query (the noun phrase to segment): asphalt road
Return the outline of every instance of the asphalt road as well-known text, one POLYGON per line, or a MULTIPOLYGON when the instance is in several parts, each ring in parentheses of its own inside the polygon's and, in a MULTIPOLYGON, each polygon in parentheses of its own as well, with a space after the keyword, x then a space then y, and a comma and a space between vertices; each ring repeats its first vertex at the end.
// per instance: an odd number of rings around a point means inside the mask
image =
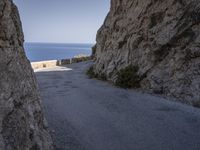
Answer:
POLYGON ((178 103, 166 100, 162 98, 139 92, 117 88, 106 82, 100 81, 93 79, 89 79, 85 74, 86 69, 93 63, 91 62, 82 62, 84 63, 73 64, 63 67, 58 67, 40 70, 36 72, 44 108, 45 113, 54 142, 56 146, 56 150, 200 150, 200 109, 195 108, 178 103))

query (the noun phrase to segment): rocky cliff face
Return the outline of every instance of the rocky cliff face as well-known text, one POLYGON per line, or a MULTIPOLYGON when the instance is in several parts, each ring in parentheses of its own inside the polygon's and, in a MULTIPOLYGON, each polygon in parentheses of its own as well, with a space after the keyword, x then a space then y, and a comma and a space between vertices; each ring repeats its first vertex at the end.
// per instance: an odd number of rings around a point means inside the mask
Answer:
POLYGON ((200 102, 200 0, 111 0, 111 9, 103 25, 98 32, 97 37, 96 62, 94 67, 96 73, 105 73, 110 80, 115 81, 117 71, 131 64, 139 67, 138 75, 146 76, 141 83, 142 88, 161 93, 178 98, 190 104, 200 102))
POLYGON ((25 55, 23 47, 23 36, 21 24, 17 8, 16 7, 11 0, 0 0, 0 150, 51 150, 52 146, 51 139, 48 133, 42 112, 40 98, 38 94, 37 89, 35 77, 31 68, 30 64, 25 55))

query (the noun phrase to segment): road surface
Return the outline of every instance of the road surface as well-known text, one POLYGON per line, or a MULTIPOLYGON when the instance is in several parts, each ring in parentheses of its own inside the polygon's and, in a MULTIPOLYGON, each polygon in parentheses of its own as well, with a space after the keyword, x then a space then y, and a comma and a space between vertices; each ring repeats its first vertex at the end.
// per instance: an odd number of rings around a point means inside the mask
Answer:
POLYGON ((166 100, 162 98, 139 92, 132 90, 126 90, 115 87, 109 83, 88 78, 85 74, 85 72, 92 62, 82 62, 84 63, 73 64, 66 66, 40 70, 36 72, 43 103, 44 110, 55 145, 57 150, 200 150, 200 109, 195 108, 178 103, 166 100))

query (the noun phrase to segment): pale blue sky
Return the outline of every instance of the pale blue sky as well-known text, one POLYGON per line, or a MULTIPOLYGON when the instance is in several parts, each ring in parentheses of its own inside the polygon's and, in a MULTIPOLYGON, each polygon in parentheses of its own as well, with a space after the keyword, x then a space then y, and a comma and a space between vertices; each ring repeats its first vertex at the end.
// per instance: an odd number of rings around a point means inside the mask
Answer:
POLYGON ((24 31, 25 37, 25 42, 44 42, 65 43, 95 43, 96 33, 102 24, 109 10, 110 4, 110 0, 12 0, 15 2, 19 9, 24 31))

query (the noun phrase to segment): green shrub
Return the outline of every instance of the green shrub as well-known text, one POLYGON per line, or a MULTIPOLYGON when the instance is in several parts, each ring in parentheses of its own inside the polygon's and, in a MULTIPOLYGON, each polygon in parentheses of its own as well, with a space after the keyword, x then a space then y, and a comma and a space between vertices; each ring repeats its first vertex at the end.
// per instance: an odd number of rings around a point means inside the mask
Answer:
POLYGON ((138 72, 138 67, 130 65, 131 66, 129 66, 125 68, 120 70, 117 74, 117 79, 115 83, 117 87, 118 86, 124 88, 139 88, 140 86, 141 77, 137 74, 138 72))
POLYGON ((90 78, 96 78, 97 77, 94 71, 94 69, 92 65, 87 71, 86 73, 89 77, 90 78))
POLYGON ((97 75, 97 79, 105 81, 107 80, 107 76, 103 73, 99 75, 97 75))
POLYGON ((94 71, 94 67, 92 66, 87 70, 86 74, 90 77, 88 78, 96 78, 100 80, 106 81, 107 79, 106 75, 104 73, 98 74, 97 75, 94 71))
POLYGON ((194 101, 193 104, 194 107, 199 108, 200 108, 200 101, 194 101))

